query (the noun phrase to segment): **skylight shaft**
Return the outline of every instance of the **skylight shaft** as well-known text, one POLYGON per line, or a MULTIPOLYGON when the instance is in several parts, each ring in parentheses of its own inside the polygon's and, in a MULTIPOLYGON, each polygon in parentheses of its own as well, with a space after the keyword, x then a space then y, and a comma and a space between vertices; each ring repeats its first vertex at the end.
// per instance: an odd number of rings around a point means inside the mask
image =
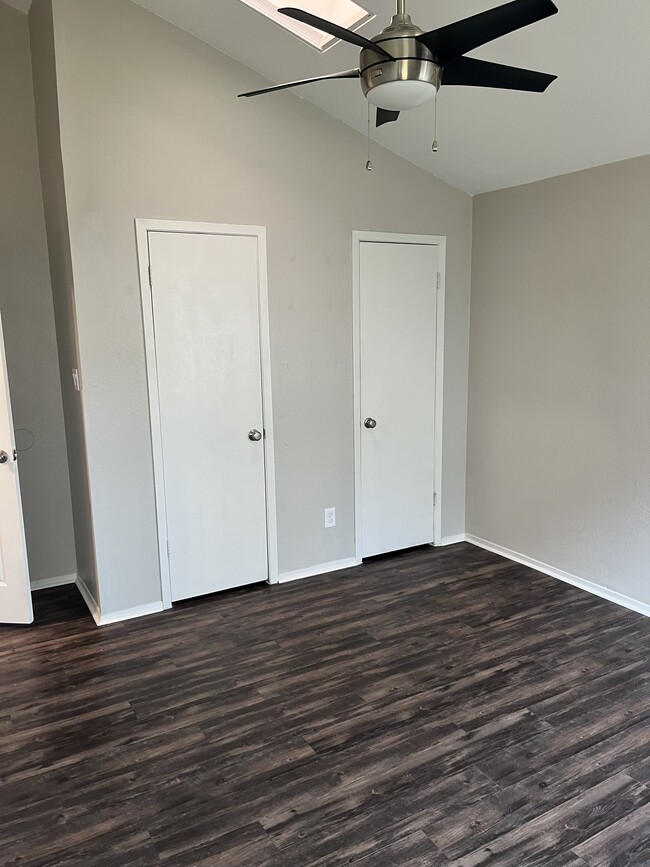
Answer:
MULTIPOLYGON (((288 4, 279 0, 240 0, 245 4, 270 19, 283 28, 318 50, 323 52, 340 41, 334 37, 310 26, 294 20, 278 12, 278 8, 288 4)), ((302 0, 301 7, 313 14, 333 22, 346 29, 355 30, 375 16, 352 0, 302 0)))

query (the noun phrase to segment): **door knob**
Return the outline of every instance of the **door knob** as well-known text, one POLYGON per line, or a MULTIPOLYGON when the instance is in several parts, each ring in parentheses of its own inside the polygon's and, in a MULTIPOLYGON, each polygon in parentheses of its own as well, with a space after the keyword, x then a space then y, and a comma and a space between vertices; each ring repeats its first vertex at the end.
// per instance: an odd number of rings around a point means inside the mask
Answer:
POLYGON ((9 455, 4 451, 0 451, 0 464, 3 464, 7 463, 9 459, 9 455))
POLYGON ((372 418, 366 418, 364 422, 365 427, 368 429, 373 429, 377 427, 377 421, 372 418))
POLYGON ((248 436, 250 440, 254 442, 258 442, 262 440, 263 436, 261 432, 255 429, 254 429, 249 432, 248 436))

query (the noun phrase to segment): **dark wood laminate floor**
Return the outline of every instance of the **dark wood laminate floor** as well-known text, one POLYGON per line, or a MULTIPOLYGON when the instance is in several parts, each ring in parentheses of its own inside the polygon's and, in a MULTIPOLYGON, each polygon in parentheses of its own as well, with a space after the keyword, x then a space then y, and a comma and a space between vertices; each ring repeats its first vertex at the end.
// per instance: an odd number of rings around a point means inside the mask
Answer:
POLYGON ((473 867, 478 864, 505 867, 630 867, 650 864, 650 696, 648 662, 649 620, 466 544, 446 550, 422 549, 376 560, 357 569, 274 588, 262 586, 188 603, 160 615, 97 630, 74 587, 36 594, 36 627, 0 629, 0 864, 5 865, 120 865, 218 865, 222 867, 390 867, 473 867))

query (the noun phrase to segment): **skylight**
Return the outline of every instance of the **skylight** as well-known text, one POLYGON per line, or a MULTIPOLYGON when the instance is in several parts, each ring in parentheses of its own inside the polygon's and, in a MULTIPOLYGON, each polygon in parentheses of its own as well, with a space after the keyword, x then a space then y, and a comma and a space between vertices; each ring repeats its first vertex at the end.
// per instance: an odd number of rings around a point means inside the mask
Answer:
MULTIPOLYGON (((317 49, 323 52, 341 40, 279 13, 278 8, 293 4, 279 0, 240 0, 247 5, 269 18, 293 34, 317 49)), ((364 23, 372 19, 374 15, 351 0, 301 0, 299 8, 335 23, 347 29, 356 30, 364 23)))

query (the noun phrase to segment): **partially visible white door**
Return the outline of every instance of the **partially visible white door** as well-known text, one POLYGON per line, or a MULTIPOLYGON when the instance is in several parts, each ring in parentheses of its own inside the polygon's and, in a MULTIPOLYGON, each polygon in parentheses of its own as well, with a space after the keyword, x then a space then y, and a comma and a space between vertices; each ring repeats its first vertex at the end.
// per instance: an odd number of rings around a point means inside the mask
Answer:
POLYGON ((434 542, 434 483, 435 463, 434 436, 437 276, 439 269, 438 247, 434 245, 402 243, 361 242, 359 257, 360 322, 361 464, 361 552, 364 557, 434 542))
POLYGON ((164 474, 164 489, 172 597, 176 601, 268 579, 264 428, 260 332, 259 255, 257 236, 149 231, 149 245, 164 474))
POLYGON ((30 583, 25 539, 21 498, 17 464, 15 460, 15 443, 1 318, 0 321, 0 623, 27 624, 33 622, 33 616, 30 583))

